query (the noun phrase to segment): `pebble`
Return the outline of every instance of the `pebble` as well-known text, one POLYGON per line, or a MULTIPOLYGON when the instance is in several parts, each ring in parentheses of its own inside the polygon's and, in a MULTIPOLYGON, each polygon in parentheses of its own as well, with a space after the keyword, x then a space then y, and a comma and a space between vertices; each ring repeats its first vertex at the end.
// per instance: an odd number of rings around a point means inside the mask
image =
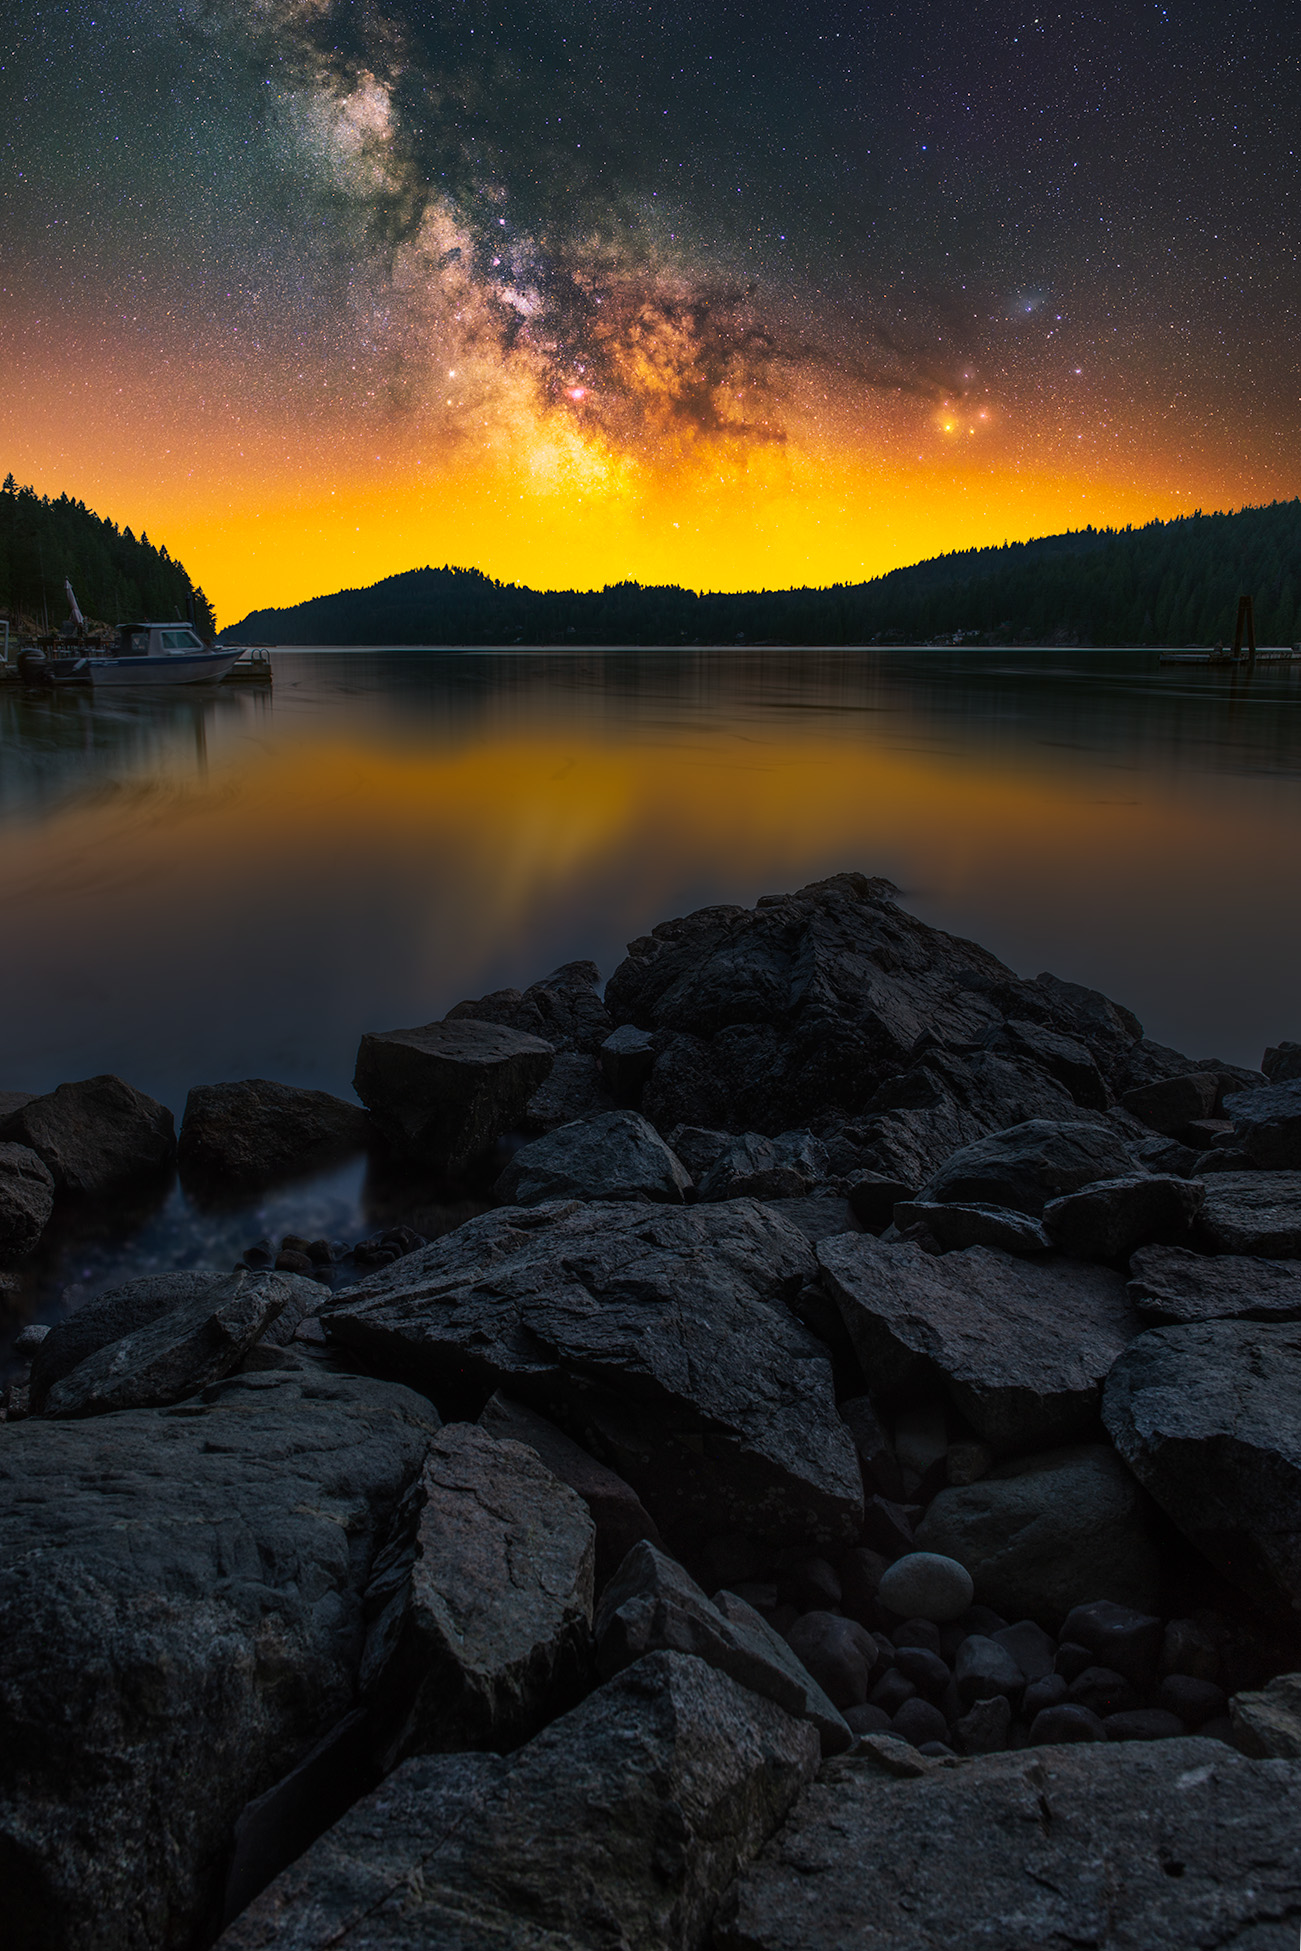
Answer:
POLYGON ((882 1577, 878 1595, 882 1604, 907 1618, 918 1617, 941 1623, 956 1619, 971 1607, 974 1591, 971 1575, 959 1562, 939 1553, 911 1552, 893 1562, 882 1577))
POLYGON ((1067 1702, 1041 1711, 1030 1726, 1029 1738, 1032 1745, 1045 1745, 1061 1743, 1106 1740, 1106 1730, 1100 1717, 1087 1708, 1067 1702))

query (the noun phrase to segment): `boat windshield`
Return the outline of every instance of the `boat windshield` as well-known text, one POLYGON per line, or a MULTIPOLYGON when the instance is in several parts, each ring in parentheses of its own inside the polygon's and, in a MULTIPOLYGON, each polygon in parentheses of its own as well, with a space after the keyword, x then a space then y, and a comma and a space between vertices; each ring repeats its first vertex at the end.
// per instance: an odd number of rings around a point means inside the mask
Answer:
POLYGON ((166 629, 160 632, 160 649, 165 652, 186 652, 202 650, 203 646, 194 633, 187 629, 166 629))

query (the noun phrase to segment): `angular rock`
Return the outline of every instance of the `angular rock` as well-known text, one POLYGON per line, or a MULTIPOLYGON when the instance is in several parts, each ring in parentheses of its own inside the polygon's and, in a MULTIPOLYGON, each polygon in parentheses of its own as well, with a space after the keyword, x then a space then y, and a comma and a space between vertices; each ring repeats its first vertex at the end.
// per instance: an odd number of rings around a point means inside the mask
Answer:
POLYGON ((1027 1620, 993 1631, 987 1636, 1008 1653, 1028 1681, 1045 1678, 1054 1672, 1054 1662, 1057 1648, 1054 1639, 1033 1621, 1027 1620))
POLYGON ((1061 1629, 1061 1640, 1082 1645, 1095 1655, 1099 1664, 1118 1672, 1140 1689, 1148 1689, 1155 1678, 1164 1632, 1162 1619, 1104 1599, 1076 1605, 1067 1615, 1061 1629))
POLYGON ((723 1905, 712 1941, 716 1951, 838 1951, 870 1944, 872 1951, 920 1951, 920 1947, 989 1945, 1012 1951, 1088 1945, 1112 1951, 1176 1951, 1231 1944, 1256 1951, 1289 1951, 1301 1897, 1301 1764, 1247 1760, 1211 1739, 1131 1745, 1097 1738, 1092 1744, 982 1756, 957 1767, 936 1762, 909 1780, 872 1757, 849 1757, 830 1765, 723 1905))
POLYGON ((914 1227, 922 1227, 939 1248, 946 1252, 977 1246, 996 1248, 1015 1254, 1033 1254, 1051 1251, 1053 1244, 1042 1223, 1023 1212, 1009 1208, 920 1200, 897 1203, 893 1210, 893 1223, 899 1234, 906 1237, 914 1227))
POLYGON ((825 1147, 807 1131, 787 1131, 769 1139, 757 1133, 746 1133, 730 1141, 727 1148, 710 1169, 698 1187, 698 1197, 704 1201, 750 1196, 764 1200, 797 1198, 804 1195, 828 1175, 825 1147))
POLYGON ((1068 1698, 1072 1704, 1086 1708, 1104 1721, 1113 1714, 1133 1712, 1140 1707, 1139 1695, 1128 1680, 1114 1670, 1099 1666, 1091 1666, 1081 1671, 1068 1685, 1068 1698))
POLYGON ((316 1169, 368 1147, 379 1135, 364 1109, 328 1094, 256 1078, 193 1088, 188 1095, 177 1146, 178 1162, 183 1172, 241 1185, 257 1186, 316 1169))
POLYGON ((788 1647, 840 1710, 864 1704, 872 1672, 881 1655, 875 1641, 858 1622, 824 1609, 814 1609, 798 1618, 787 1633, 788 1647))
POLYGON ((560 1204, 486 1214, 339 1296, 325 1314, 331 1336, 386 1372, 409 1377, 439 1396, 500 1388, 544 1412, 633 1486, 672 1547, 682 1550, 728 1531, 764 1538, 771 1544, 849 1544, 861 1524, 861 1477, 851 1438, 836 1412, 826 1350, 794 1319, 789 1307, 816 1267, 804 1237, 754 1200, 689 1207, 560 1204))
POLYGON ((494 1196, 503 1203, 530 1206, 557 1199, 636 1200, 681 1204, 691 1181, 688 1173, 652 1125, 633 1110, 614 1110, 561 1127, 517 1150, 494 1186, 494 1196))
POLYGON ((52 1386, 45 1395, 41 1411, 50 1418, 74 1418, 175 1404, 229 1375, 281 1312, 286 1296, 279 1282, 244 1270, 214 1279, 213 1287, 93 1353, 52 1386))
POLYGON ((870 1397, 862 1396, 841 1401, 840 1413, 854 1441, 867 1484, 871 1490, 896 1503, 901 1503, 905 1494, 903 1479, 899 1464, 870 1397))
POLYGON ((1223 1320, 1149 1331, 1133 1342, 1107 1379, 1102 1417, 1113 1442, 1133 1472, 1180 1529, 1235 1585, 1269 1605, 1301 1608, 1301 1325, 1223 1320))
POLYGON ((1038 1218, 1051 1200, 1099 1180, 1127 1176, 1132 1169, 1129 1153, 1117 1135, 1105 1124, 1058 1122, 1036 1118, 1013 1126, 958 1150, 938 1169, 920 1195, 925 1200, 1010 1207, 1038 1218))
POLYGON ((722 1891, 778 1824, 819 1761, 816 1732, 692 1656, 656 1652, 619 1675, 509 1758, 455 1755, 411 1759, 349 1813, 257 1899, 220 1940, 221 1951, 324 1951, 352 1940, 372 1951, 438 1947, 438 1951, 486 1951, 489 1946, 532 1951, 664 1951, 700 1951, 722 1891))
POLYGON ((601 1045, 599 1057, 603 1078, 618 1105, 634 1106, 640 1099, 643 1087, 653 1065, 655 1053, 654 1042, 650 1033, 631 1024, 624 1024, 610 1034, 601 1045))
POLYGON ((1054 1244, 1077 1259, 1107 1262, 1121 1261, 1147 1242, 1174 1246, 1189 1236, 1205 1192, 1201 1183, 1169 1175, 1141 1174, 1102 1180, 1050 1202, 1044 1209, 1042 1225, 1054 1244))
POLYGON ((411 1029, 363 1035, 352 1086, 397 1150, 413 1159, 447 1171, 459 1170, 487 1152, 500 1134, 520 1124, 530 1099, 550 1073, 555 1052, 549 1043, 510 1028, 473 1019, 458 1018, 411 1029))
MULTIPOLYGON (((1198 1228, 1203 1238, 1215 1253, 1281 1258, 1301 1258, 1301 1172, 1263 1172, 1234 1170, 1218 1172, 1208 1179, 1198 1228)), ((1205 1159, 1199 1161, 1199 1170, 1205 1170, 1205 1159)))
POLYGON ((1261 1070, 1271 1085, 1301 1078, 1301 1043, 1285 1040, 1277 1046, 1267 1047, 1262 1059, 1261 1070))
POLYGON ((958 1752, 969 1755, 985 1754, 999 1752, 1007 1748, 1011 1721, 1011 1703, 1002 1692, 975 1699, 961 1718, 953 1724, 952 1736, 958 1752))
POLYGON ((1273 1757, 1301 1761, 1301 1674, 1289 1673, 1276 1676, 1263 1690, 1236 1693, 1229 1704, 1235 1746, 1244 1754, 1258 1758, 1273 1757))
POLYGON ((1054 1624, 1087 1592, 1146 1609, 1158 1594, 1159 1568, 1144 1520, 1137 1483, 1108 1446, 1080 1446, 1004 1464, 978 1483, 939 1492, 917 1530, 917 1546, 956 1558, 972 1575, 979 1600, 1004 1616, 1054 1624))
POLYGON ((113 1075, 106 1074, 79 1082, 63 1084, 47 1095, 29 1100, 0 1123, 0 1140, 24 1146, 35 1152, 51 1173, 56 1189, 76 1195, 101 1196, 132 1183, 158 1178, 175 1152, 175 1131, 172 1111, 113 1075))
POLYGON ((53 1209, 54 1183, 52 1175, 36 1153, 22 1144, 0 1143, 0 1266, 11 1266, 31 1252, 38 1242, 53 1209))
POLYGON ((1234 1121, 1235 1143, 1259 1168, 1273 1170, 1295 1170, 1301 1167, 1301 1078, 1294 1078, 1257 1089, 1225 1097, 1224 1112, 1234 1121))
POLYGON ((850 1732, 831 1701, 789 1647, 742 1598, 724 1591, 712 1602, 683 1568, 647 1542, 635 1546, 602 1594, 595 1622, 600 1670, 605 1679, 656 1650, 693 1654, 740 1684, 817 1728, 823 1754, 839 1753, 851 1744, 850 1732))
POLYGON ((353 1706, 366 1636, 365 1595, 377 1557, 390 1541, 438 1420, 425 1400, 384 1382, 311 1370, 235 1376, 178 1409, 130 1411, 77 1423, 0 1424, 0 1843, 7 1917, 23 1943, 108 1951, 210 1940, 237 1818, 246 1804, 275 1785, 353 1706))
POLYGON ((866 1161, 915 1188, 930 1179, 956 1152, 1008 1127, 1032 1120, 1076 1121, 1081 1113, 1067 1090, 1033 1066, 983 1049, 962 1059, 947 1051, 931 1048, 908 1071, 886 1081, 874 1094, 858 1124, 866 1161))
POLYGON ((469 1424, 449 1424, 432 1439, 419 1483, 425 1499, 419 1517, 413 1566, 391 1599, 377 1638, 386 1647, 384 1693, 399 1706, 400 1724, 388 1743, 387 1765, 410 1754, 478 1747, 505 1751, 520 1744, 579 1699, 591 1677, 595 1528, 581 1498, 550 1472, 534 1451, 469 1424))
POLYGON ((797 1228, 811 1244, 843 1233, 863 1231, 847 1199, 824 1192, 801 1197, 770 1198, 765 1202, 775 1209, 783 1220, 797 1228))
POLYGON ((668 1142, 696 1182, 700 1182, 732 1143, 732 1135, 725 1131, 715 1130, 678 1123, 668 1134, 668 1142))
POLYGON ((854 1179, 849 1186, 848 1201, 862 1229, 879 1235, 892 1224, 894 1208, 898 1203, 911 1200, 915 1189, 913 1181, 907 1183, 870 1170, 854 1179))
POLYGON ((1156 1131, 1173 1138, 1180 1138, 1191 1123, 1213 1116, 1219 1098, 1220 1079, 1214 1072, 1204 1071, 1185 1073, 1152 1082, 1126 1091, 1121 1099, 1123 1108, 1156 1131))
POLYGON ((563 1050, 557 1053, 550 1075, 529 1099, 521 1119, 522 1128, 532 1131, 549 1131, 578 1120, 591 1118, 615 1108, 614 1099, 605 1085, 596 1059, 584 1053, 563 1050))
POLYGON ((1014 1449, 1082 1434, 1096 1417, 1103 1380, 1138 1325, 1129 1308, 1122 1278, 1108 1269, 1067 1261, 1032 1262, 980 1246, 937 1258, 911 1245, 888 1245, 866 1234, 826 1240, 817 1247, 819 1262, 874 1396, 883 1396, 942 1383, 954 1404, 996 1451, 1014 1449))
POLYGON ((1066 1087, 1074 1101, 1083 1108, 1105 1110, 1108 1103, 1107 1086, 1095 1058, 1084 1043, 1032 1021, 1009 1019, 996 1040, 997 1045, 1029 1060, 1066 1087))
POLYGON ((1127 1292, 1134 1309, 1147 1326, 1172 1326, 1212 1319, 1301 1320, 1301 1261, 1277 1260, 1229 1254, 1210 1256, 1175 1247, 1148 1247, 1133 1255, 1127 1292))
POLYGON ((542 1040, 559 1052, 576 1052, 595 1056, 611 1028, 611 1019, 599 995, 601 976, 596 963, 578 960, 563 966, 522 992, 510 988, 480 999, 461 1002, 448 1012, 447 1022, 470 1020, 497 1024, 542 1040))
POLYGON ((998 1695, 1019 1701, 1027 1678, 1006 1648, 988 1636, 971 1633, 958 1647, 954 1663, 954 1677, 960 1698, 966 1705, 998 1695))

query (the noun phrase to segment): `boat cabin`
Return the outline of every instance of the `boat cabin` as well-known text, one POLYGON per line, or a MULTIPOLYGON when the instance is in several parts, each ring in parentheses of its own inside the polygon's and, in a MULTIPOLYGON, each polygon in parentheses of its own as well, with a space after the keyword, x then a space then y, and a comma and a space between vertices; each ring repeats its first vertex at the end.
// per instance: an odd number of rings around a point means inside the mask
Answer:
POLYGON ((120 625, 115 655, 129 657, 180 655, 191 656, 209 649, 191 627, 181 623, 133 622, 120 625))

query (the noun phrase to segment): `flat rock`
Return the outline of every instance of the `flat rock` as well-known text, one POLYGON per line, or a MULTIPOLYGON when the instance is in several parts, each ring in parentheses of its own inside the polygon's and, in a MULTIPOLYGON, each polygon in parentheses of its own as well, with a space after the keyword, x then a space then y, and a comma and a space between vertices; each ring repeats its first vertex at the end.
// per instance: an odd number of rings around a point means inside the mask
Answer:
POLYGON ((519 1125, 531 1098, 550 1073, 555 1053, 549 1042, 503 1025, 467 1018, 455 1018, 411 1029, 365 1034, 359 1048, 353 1086, 394 1146, 406 1156, 453 1173, 485 1154, 502 1133, 519 1125))
POLYGON ((0 1142, 0 1266, 11 1266, 31 1252, 38 1242, 53 1209, 54 1183, 52 1175, 36 1153, 23 1144, 0 1142))
POLYGON ((972 1246, 985 1246, 1020 1255, 1050 1252, 1053 1244, 1041 1222, 1016 1209, 969 1204, 950 1204, 926 1199, 897 1202, 893 1209, 893 1224, 899 1234, 907 1237, 915 1227, 924 1228, 927 1236, 944 1252, 959 1251, 972 1246))
POLYGON ((259 1079, 194 1087, 188 1095, 177 1146, 178 1163, 185 1173, 252 1187, 310 1171, 367 1148, 379 1135, 363 1108, 326 1093, 259 1079))
POLYGON ((28 1147, 44 1162, 60 1192, 95 1197, 160 1176, 175 1152, 174 1120, 171 1110, 112 1075, 107 1074, 59 1086, 51 1093, 28 1101, 0 1122, 0 1139, 28 1147))
POLYGON ((1301 1172, 1218 1171, 1206 1179, 1206 1193, 1199 1219, 1200 1234, 1214 1252, 1272 1258, 1301 1258, 1301 1172))
POLYGON ((1030 1618, 1055 1628, 1065 1613, 1087 1595, 1148 1610, 1157 1597, 1159 1568, 1143 1512, 1138 1484, 1108 1445, 1077 1446, 1003 1464, 976 1483, 940 1491, 917 1529, 917 1547, 955 1558, 972 1575, 978 1600, 1008 1619, 1030 1618))
POLYGON ((1254 1951, 1293 1951, 1294 1919, 1301 1906, 1301 1764, 1244 1759, 1217 1741, 1197 1738, 1177 1742, 1085 1744, 975 1757, 959 1766, 937 1764, 911 1779, 894 1775, 873 1756, 832 1762, 723 1904, 712 1941, 716 1951, 928 1951, 935 1946, 986 1946, 1019 1951, 1088 1945, 1096 1951, 1177 1951, 1230 1944, 1254 1951))
POLYGON ((1033 1262, 981 1246, 937 1257, 908 1244, 890 1245, 865 1234, 823 1241, 817 1248, 819 1263, 874 1395, 892 1395, 938 1381, 981 1436, 998 1451, 1069 1438, 1087 1428, 1097 1413, 1103 1380, 1138 1325, 1131 1315, 1121 1277, 1107 1269, 1069 1261, 1033 1262))
POLYGON ((247 1803, 277 1783, 353 1706, 366 1636, 365 1594, 377 1556, 389 1543, 438 1421, 428 1403, 406 1390, 365 1378, 285 1369, 231 1378, 177 1409, 132 1411, 59 1425, 40 1419, 0 1426, 0 1838, 8 1917, 21 1943, 116 1951, 211 1940, 237 1818, 247 1803))
POLYGON ((419 1483, 424 1494, 410 1576, 394 1594, 378 1638, 396 1650, 384 1649, 385 1691, 399 1702, 402 1723, 388 1746, 388 1764, 411 1753, 480 1747, 503 1751, 518 1745, 578 1699, 591 1681, 595 1527, 581 1498, 549 1471, 532 1448, 495 1437, 476 1425, 448 1424, 432 1439, 419 1483))
POLYGON ((1224 1101, 1225 1115, 1233 1120, 1236 1146, 1247 1154, 1256 1167, 1272 1170, 1295 1170, 1301 1167, 1301 1078, 1294 1078, 1226 1097, 1224 1101))
POLYGON ((634 1200, 681 1204, 691 1180, 685 1168, 653 1126, 634 1110, 612 1110, 563 1126, 519 1149, 496 1182, 493 1195, 503 1203, 530 1206, 557 1199, 634 1200))
POLYGON ((371 1951, 486 1951, 489 1946, 516 1951, 695 1951, 704 1945, 718 1900, 738 1869, 754 1856, 818 1764, 817 1732, 695 1657, 659 1651, 636 1663, 510 1757, 457 1755, 412 1758, 362 1801, 257 1899, 220 1940, 221 1951, 317 1951, 352 1942, 371 1951))
POLYGON ((806 1130, 792 1130, 769 1137, 747 1132, 732 1140, 701 1181, 697 1191, 701 1201, 750 1196, 764 1200, 796 1198, 805 1195, 827 1176, 827 1154, 821 1143, 806 1130))
POLYGON ((1106 1124, 1033 1118, 957 1150, 934 1174, 919 1196, 929 1200, 1010 1207, 1039 1218, 1048 1202, 1098 1180, 1127 1176, 1132 1170, 1130 1155, 1118 1135, 1106 1124))
POLYGON ((1172 1175, 1143 1173, 1102 1180, 1049 1202, 1043 1213, 1043 1226, 1055 1245, 1076 1258, 1104 1262, 1123 1261, 1140 1246, 1150 1243, 1176 1245, 1188 1237, 1204 1198, 1203 1184, 1172 1175))
POLYGON ((1229 1254, 1210 1256, 1175 1247, 1147 1247, 1134 1254, 1130 1261, 1129 1300, 1145 1324, 1153 1326, 1177 1325, 1212 1319, 1301 1320, 1301 1260, 1277 1260, 1229 1254))
POLYGON ((1131 1344, 1107 1380, 1103 1420, 1120 1455, 1179 1528, 1235 1585, 1267 1604, 1301 1609, 1301 1324, 1217 1320, 1148 1331, 1131 1344))
POLYGON ((862 1520, 861 1477, 851 1438, 836 1412, 830 1363, 824 1346, 793 1317, 791 1305, 817 1270, 812 1250, 801 1234, 755 1200, 683 1208, 620 1203, 504 1209, 482 1216, 348 1291, 325 1313, 330 1336, 381 1370, 428 1388, 437 1400, 455 1392, 504 1390, 546 1414, 632 1485, 674 1549, 730 1531, 756 1535, 776 1544, 849 1544, 862 1520))
POLYGON ((1235 1746, 1244 1754, 1258 1758, 1272 1757, 1301 1761, 1301 1673, 1276 1675, 1262 1690, 1240 1692, 1233 1696, 1229 1704, 1235 1746))

